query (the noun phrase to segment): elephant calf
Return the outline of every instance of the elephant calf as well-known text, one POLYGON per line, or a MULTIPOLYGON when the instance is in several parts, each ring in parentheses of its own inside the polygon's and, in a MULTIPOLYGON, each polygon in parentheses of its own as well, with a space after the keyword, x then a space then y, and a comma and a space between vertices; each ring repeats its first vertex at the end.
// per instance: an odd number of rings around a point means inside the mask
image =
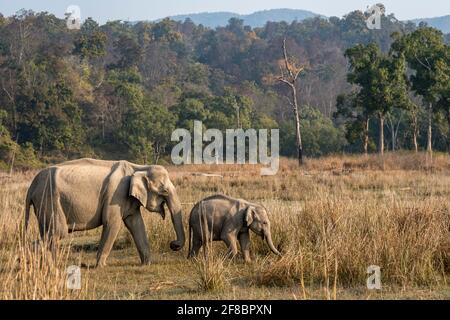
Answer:
POLYGON ((208 242, 221 240, 225 242, 229 249, 229 253, 234 256, 238 253, 237 242, 239 242, 245 261, 250 263, 250 240, 249 229, 264 238, 272 252, 278 255, 282 254, 274 247, 271 236, 270 223, 266 209, 263 206, 245 201, 246 200, 232 198, 224 195, 213 195, 202 200, 195 205, 190 213, 189 224, 189 258, 197 256, 199 250, 202 246, 207 254, 208 242), (191 236, 192 238, 192 248, 191 245, 191 236))

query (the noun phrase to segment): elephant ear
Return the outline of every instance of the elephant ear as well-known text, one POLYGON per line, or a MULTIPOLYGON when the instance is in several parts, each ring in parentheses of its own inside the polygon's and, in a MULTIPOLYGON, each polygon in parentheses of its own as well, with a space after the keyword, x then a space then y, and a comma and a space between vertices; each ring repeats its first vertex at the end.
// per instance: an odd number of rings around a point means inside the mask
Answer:
POLYGON ((166 215, 164 207, 164 203, 162 203, 161 206, 160 210, 160 214, 163 220, 165 220, 166 215))
POLYGON ((246 224, 247 227, 251 225, 253 221, 253 207, 249 206, 248 206, 245 212, 244 216, 244 220, 246 224))
POLYGON ((131 178, 129 191, 129 195, 137 199, 141 204, 144 208, 147 204, 148 192, 148 181, 147 177, 145 173, 140 172, 132 175, 131 178))

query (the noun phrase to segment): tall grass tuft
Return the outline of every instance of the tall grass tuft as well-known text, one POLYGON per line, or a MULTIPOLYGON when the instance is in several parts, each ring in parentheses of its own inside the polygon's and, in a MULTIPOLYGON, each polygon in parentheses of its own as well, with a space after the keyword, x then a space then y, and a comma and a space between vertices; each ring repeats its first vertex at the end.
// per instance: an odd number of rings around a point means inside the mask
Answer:
MULTIPOLYGON (((415 287, 427 292, 443 287, 448 288, 450 264, 450 156, 438 153, 428 163, 425 154, 401 153, 387 153, 383 161, 377 156, 334 156, 318 159, 308 159, 304 167, 299 169, 295 160, 281 159, 279 175, 263 177, 259 176, 259 166, 182 166, 168 169, 183 205, 184 225, 188 225, 188 214, 194 203, 207 196, 219 192, 263 204, 268 209, 274 243, 283 254, 281 258, 274 256, 260 238, 251 235, 254 264, 243 264, 240 258, 231 260, 211 250, 208 258, 201 256, 191 262, 184 262, 186 251, 179 255, 170 253, 169 244, 175 235, 170 219, 162 221, 159 215, 143 211, 152 254, 162 257, 150 268, 158 268, 158 264, 182 263, 187 268, 174 280, 191 284, 193 276, 196 288, 206 296, 213 292, 227 290, 230 279, 240 279, 232 285, 238 287, 249 284, 248 291, 255 287, 266 292, 266 287, 300 287, 300 297, 306 299, 315 296, 314 290, 319 289, 322 298, 329 299, 339 298, 338 292, 366 287, 367 266, 380 265, 382 288, 400 288, 404 293, 415 287), (224 178, 212 178, 191 174, 195 172, 219 173, 224 178)), ((47 252, 20 242, 19 236, 23 220, 25 194, 34 173, 17 173, 11 177, 0 176, 0 299, 61 299, 128 296, 126 293, 112 294, 117 289, 105 279, 121 279, 120 274, 126 274, 130 271, 148 273, 135 265, 137 256, 129 235, 125 237, 125 245, 120 254, 128 256, 120 259, 119 265, 101 272, 92 271, 97 277, 91 277, 88 269, 82 269, 82 290, 72 291, 65 288, 65 269, 68 264, 81 264, 84 260, 77 260, 76 254, 83 254, 70 248, 70 241, 59 248, 56 262, 52 265, 47 252), (104 290, 95 290, 96 285, 104 290)), ((100 228, 86 233, 73 233, 74 244, 97 244, 100 237, 100 228)), ((34 215, 27 235, 30 240, 38 237, 34 215)), ((88 256, 93 261, 95 252, 84 252, 88 256)), ((113 248, 112 257, 119 250, 113 248)))
POLYGON ((221 254, 210 251, 208 256, 200 255, 193 259, 194 274, 195 282, 197 286, 200 291, 209 292, 220 292, 224 290, 229 284, 227 278, 227 269, 229 262, 229 257, 225 254, 221 254))
POLYGON ((69 289, 66 284, 67 276, 66 270, 69 265, 69 257, 71 250, 71 239, 57 246, 53 254, 48 250, 48 246, 43 242, 30 240, 39 238, 35 218, 31 216, 31 225, 26 236, 23 235, 23 220, 25 192, 28 183, 20 183, 8 188, 0 188, 0 300, 7 299, 25 299, 29 300, 58 299, 87 299, 95 297, 95 292, 86 290, 89 284, 89 270, 82 269, 82 286, 80 290, 69 289))

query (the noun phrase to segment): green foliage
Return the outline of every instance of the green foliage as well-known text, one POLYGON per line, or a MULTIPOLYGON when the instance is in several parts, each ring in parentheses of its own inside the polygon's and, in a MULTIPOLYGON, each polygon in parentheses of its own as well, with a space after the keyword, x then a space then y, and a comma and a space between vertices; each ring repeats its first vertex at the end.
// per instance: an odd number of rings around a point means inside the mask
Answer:
MULTIPOLYGON (((411 103, 408 94, 408 85, 406 75, 406 62, 404 54, 401 52, 397 54, 383 54, 378 46, 372 43, 366 46, 360 45, 347 49, 345 54, 349 61, 350 65, 350 71, 347 78, 349 82, 359 86, 359 91, 349 98, 350 103, 345 103, 345 96, 339 96, 337 100, 338 115, 349 116, 355 120, 346 122, 347 136, 351 141, 355 141, 356 134, 355 130, 364 130, 365 123, 372 115, 376 115, 380 119, 379 132, 379 141, 384 143, 384 126, 383 122, 386 116, 392 112, 396 108, 409 109, 411 103)), ((385 150, 379 146, 381 153, 385 150)))
POLYGON ((370 44, 366 46, 360 45, 351 48, 346 51, 346 56, 349 60, 350 66, 350 71, 348 75, 348 81, 353 84, 357 85, 361 88, 358 94, 359 105, 363 105, 366 114, 378 114, 385 115, 395 107, 404 107, 407 102, 406 98, 407 94, 407 85, 405 75, 406 69, 405 60, 403 55, 395 56, 391 55, 389 56, 382 54, 378 46, 374 44, 370 44))
POLYGON ((128 112, 125 117, 125 124, 120 132, 120 136, 123 142, 130 148, 132 159, 140 163, 156 163, 158 159, 170 143, 171 132, 175 129, 175 116, 162 106, 154 104, 145 100, 142 105, 132 111, 128 112))
MULTIPOLYGON (((307 156, 315 157, 342 152, 346 142, 343 129, 335 126, 331 120, 323 115, 317 108, 306 106, 302 106, 301 117, 302 139, 305 151, 307 156)), ((287 156, 295 156, 296 154, 295 132, 294 123, 291 122, 287 123, 283 123, 280 128, 280 144, 281 154, 287 156)))
POLYGON ((177 105, 172 109, 177 115, 178 113, 178 118, 177 127, 193 130, 193 121, 196 120, 200 121, 204 121, 208 118, 209 114, 202 100, 194 98, 185 98, 177 105))
MULTIPOLYGON (((352 145, 363 146, 367 121, 370 121, 372 111, 363 104, 360 93, 354 92, 349 94, 342 94, 338 96, 336 105, 337 111, 333 114, 338 123, 342 123, 345 130, 345 139, 352 145)), ((369 136, 368 149, 372 149, 373 141, 369 136)))
POLYGON ((152 31, 154 38, 156 41, 177 42, 181 40, 182 36, 176 29, 176 23, 169 19, 167 18, 157 23, 153 26, 152 31))
POLYGON ((39 161, 31 143, 27 142, 21 146, 12 140, 9 132, 3 124, 7 116, 7 112, 3 110, 0 110, 0 168, 10 169, 11 164, 14 160, 14 168, 36 168, 41 166, 40 160, 39 161))
POLYGON ((9 135, 9 133, 4 123, 7 117, 7 112, 4 110, 0 109, 0 137, 7 135, 9 135))
MULTIPOLYGON (((427 99, 432 99, 435 106, 435 146, 443 151, 450 121, 449 98, 449 46, 444 44, 442 34, 431 28, 416 29, 414 25, 396 22, 391 16, 382 16, 383 30, 367 30, 364 13, 356 11, 341 18, 324 19, 319 17, 293 22, 270 22, 259 28, 250 28, 238 19, 231 19, 226 27, 210 29, 190 21, 178 22, 167 19, 156 22, 131 23, 114 20, 100 26, 91 18, 86 19, 80 30, 67 30, 64 20, 49 14, 24 10, 11 17, 0 16, 0 132, 3 162, 9 162, 14 149, 17 161, 44 159, 64 159, 84 156, 128 159, 140 162, 154 163, 169 155, 171 131, 177 127, 192 130, 194 120, 201 120, 205 127, 224 130, 230 128, 281 129, 281 154, 295 155, 295 133, 291 107, 286 99, 286 88, 274 84, 279 72, 281 40, 286 36, 291 56, 307 68, 298 80, 299 103, 311 106, 302 111, 302 129, 305 151, 310 157, 347 150, 354 151, 360 142, 363 119, 381 114, 388 115, 400 108, 413 112, 414 106, 406 95, 410 89, 427 99), (407 66, 413 70, 407 82, 405 76, 407 66), (350 74, 347 81, 347 64, 345 52, 350 63, 350 74), (422 67, 423 60, 431 64, 429 69, 422 67), (336 110, 335 124, 329 119, 336 110), (338 94, 344 94, 340 99, 335 107, 338 94)), ((423 144, 425 118, 423 112, 418 112, 419 143, 423 144)), ((400 118, 402 131, 408 131, 409 117, 400 118)), ((370 145, 379 129, 371 121, 370 145)))
MULTIPOLYGON (((19 128, 25 133, 20 136, 21 140, 32 142, 34 146, 41 150, 59 150, 69 156, 73 153, 77 153, 82 145, 84 140, 84 131, 82 123, 82 112, 76 102, 72 89, 68 87, 64 80, 62 78, 58 81, 44 83, 40 86, 33 87, 32 90, 26 90, 17 98, 17 110, 20 115, 19 128)), ((49 72, 47 64, 35 66, 43 72, 49 72)))
POLYGON ((439 98, 442 93, 441 90, 448 90, 450 61, 450 57, 449 46, 444 44, 443 36, 441 32, 433 28, 427 27, 423 27, 403 37, 396 36, 397 38, 393 45, 393 50, 405 56, 409 66, 416 72, 410 76, 412 88, 415 92, 423 97, 428 102, 435 103, 439 98))
POLYGON ((424 102, 431 106, 433 112, 442 112, 446 115, 448 128, 447 139, 447 149, 450 154, 450 73, 450 46, 444 42, 444 38, 442 32, 430 27, 422 26, 417 30, 404 36, 395 35, 396 40, 392 46, 392 50, 399 55, 404 56, 410 67, 414 72, 409 76, 412 90, 418 95, 422 96, 424 102))
POLYGON ((82 59, 87 58, 91 59, 103 56, 106 54, 106 42, 107 38, 105 33, 101 31, 98 25, 92 18, 87 18, 84 22, 74 44, 74 53, 80 56, 82 59))

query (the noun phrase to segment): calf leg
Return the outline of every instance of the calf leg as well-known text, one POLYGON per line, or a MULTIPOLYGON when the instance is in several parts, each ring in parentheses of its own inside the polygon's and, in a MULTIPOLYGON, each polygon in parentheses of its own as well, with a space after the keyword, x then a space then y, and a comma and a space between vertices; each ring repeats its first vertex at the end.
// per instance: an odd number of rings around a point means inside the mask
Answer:
POLYGON ((201 237, 193 236, 192 242, 192 246, 191 250, 189 254, 189 258, 195 257, 197 256, 199 251, 203 244, 201 239, 199 238, 201 237))
POLYGON ((248 232, 244 232, 239 234, 239 241, 240 245, 244 258, 245 262, 251 262, 250 253, 250 237, 248 232))
POLYGON ((226 254, 232 258, 238 254, 237 244, 237 240, 234 234, 227 234, 223 236, 222 237, 223 242, 224 241, 228 248, 228 253, 226 254))

